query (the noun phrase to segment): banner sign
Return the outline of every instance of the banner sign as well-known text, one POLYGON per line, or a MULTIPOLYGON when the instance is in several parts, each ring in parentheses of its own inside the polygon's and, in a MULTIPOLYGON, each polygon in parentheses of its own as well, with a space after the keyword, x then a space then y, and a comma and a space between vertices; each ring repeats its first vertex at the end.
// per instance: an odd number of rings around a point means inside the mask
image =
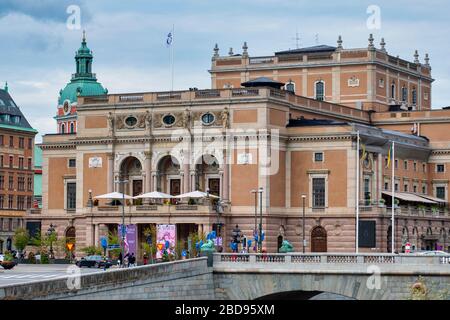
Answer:
MULTIPOLYGON (((134 253, 136 256, 137 252, 137 241, 136 243, 137 235, 137 227, 135 224, 125 225, 125 235, 124 250, 125 254, 130 253, 134 253)), ((118 227, 119 231, 119 235, 122 229, 122 225, 119 224, 118 227)))
POLYGON ((162 258, 162 253, 164 249, 165 247, 166 249, 166 243, 170 244, 169 245, 168 253, 169 253, 175 248, 176 242, 176 226, 174 225, 160 224, 161 225, 157 225, 157 236, 156 234, 157 239, 158 249, 159 249, 156 256, 158 258, 162 258))

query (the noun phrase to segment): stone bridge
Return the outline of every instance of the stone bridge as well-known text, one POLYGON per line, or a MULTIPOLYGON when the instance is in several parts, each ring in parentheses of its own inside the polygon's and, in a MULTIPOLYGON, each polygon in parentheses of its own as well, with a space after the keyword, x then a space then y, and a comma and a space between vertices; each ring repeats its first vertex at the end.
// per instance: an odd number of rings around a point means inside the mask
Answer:
POLYGON ((408 255, 356 254, 328 254, 213 254, 213 256, 116 270, 100 273, 82 275, 72 278, 63 277, 56 279, 4 287, 0 288, 0 299, 106 299, 110 300, 141 299, 218 299, 222 300, 285 299, 386 299, 393 300, 410 298, 412 285, 419 282, 427 291, 429 299, 450 299, 450 259, 446 258, 408 255))

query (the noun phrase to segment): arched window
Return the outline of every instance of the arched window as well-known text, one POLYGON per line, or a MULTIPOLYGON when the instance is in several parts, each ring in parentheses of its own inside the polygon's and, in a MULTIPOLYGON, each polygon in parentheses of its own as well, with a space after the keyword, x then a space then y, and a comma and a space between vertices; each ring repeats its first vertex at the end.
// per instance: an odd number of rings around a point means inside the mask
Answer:
POLYGON ((315 99, 321 101, 325 100, 324 99, 324 82, 322 81, 317 81, 315 85, 315 99))
POLYGON ((417 102, 417 92, 415 87, 413 87, 412 92, 412 103, 414 106, 417 102))
POLYGON ((70 133, 74 133, 74 123, 72 123, 74 122, 70 123, 70 133))
POLYGON ((394 99, 395 99, 395 95, 396 97, 395 92, 396 90, 395 83, 392 83, 391 88, 391 98, 394 99))
POLYGON ((65 125, 63 122, 61 125, 61 133, 64 134, 65 132, 65 125))
POLYGON ((88 61, 86 61, 86 68, 85 72, 88 73, 90 73, 90 62, 88 61))
POLYGON ((79 61, 76 61, 76 72, 79 73, 80 73, 80 68, 79 61))
POLYGON ((407 102, 407 98, 408 94, 407 93, 408 91, 406 87, 402 87, 402 100, 403 102, 407 102))

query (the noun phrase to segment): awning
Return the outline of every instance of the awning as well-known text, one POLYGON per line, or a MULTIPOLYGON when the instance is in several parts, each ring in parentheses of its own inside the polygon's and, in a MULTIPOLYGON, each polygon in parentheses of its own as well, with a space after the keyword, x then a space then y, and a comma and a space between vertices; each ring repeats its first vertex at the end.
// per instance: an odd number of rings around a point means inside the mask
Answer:
MULTIPOLYGON (((396 192, 395 191, 394 196, 395 198, 406 201, 414 202, 418 202, 432 204, 437 204, 437 202, 435 201, 430 200, 423 197, 420 197, 412 193, 396 192)), ((382 192, 382 193, 388 195, 389 197, 393 197, 392 196, 391 192, 385 191, 382 192)))
POLYGON ((429 200, 441 203, 448 203, 443 199, 427 195, 417 194, 420 197, 422 197, 429 200))

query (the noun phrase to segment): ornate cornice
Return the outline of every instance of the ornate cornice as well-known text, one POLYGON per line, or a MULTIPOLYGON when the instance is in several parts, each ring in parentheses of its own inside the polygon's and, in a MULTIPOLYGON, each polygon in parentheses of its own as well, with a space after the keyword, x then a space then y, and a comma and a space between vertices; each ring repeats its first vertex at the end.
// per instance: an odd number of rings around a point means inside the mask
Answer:
POLYGON ((294 141, 350 141, 354 140, 354 135, 348 134, 344 134, 346 135, 324 135, 304 136, 299 136, 289 137, 288 140, 289 142, 294 141))

